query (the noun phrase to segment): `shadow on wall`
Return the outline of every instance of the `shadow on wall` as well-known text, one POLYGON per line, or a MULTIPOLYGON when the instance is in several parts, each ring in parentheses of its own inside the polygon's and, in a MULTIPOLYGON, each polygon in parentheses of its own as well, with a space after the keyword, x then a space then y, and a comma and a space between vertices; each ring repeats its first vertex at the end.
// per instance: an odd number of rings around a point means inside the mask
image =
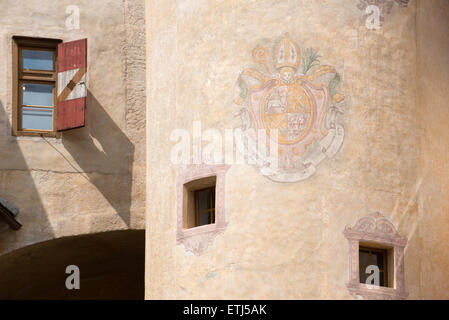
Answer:
MULTIPOLYGON (((105 110, 101 104, 92 93, 88 90, 87 101, 86 124, 84 128, 77 129, 64 132, 62 136, 62 143, 66 149, 77 163, 89 180, 103 195, 129 228, 130 221, 132 182, 132 169, 134 150, 134 146, 123 132, 105 110)), ((123 110, 122 106, 117 106, 116 110, 123 110)))
MULTIPOLYGON (((62 136, 62 144, 71 155, 81 169, 80 173, 84 175, 104 197, 126 225, 130 226, 131 197, 132 187, 132 169, 134 150, 134 146, 112 119, 92 93, 88 92, 86 127, 65 132, 62 136)), ((0 255, 18 248, 41 241, 54 238, 55 233, 48 218, 49 214, 43 204, 43 200, 40 195, 39 182, 45 183, 51 177, 46 170, 34 170, 30 169, 20 147, 20 142, 15 138, 11 137, 11 126, 9 116, 2 101, 0 103, 0 196, 15 206, 19 208, 20 212, 16 219, 24 225, 19 231, 12 231, 5 222, 0 221, 0 255)), ((46 143, 37 140, 35 143, 46 143)), ((121 106, 115 110, 123 110, 121 106)), ((63 192, 57 196, 64 196, 63 192)))
POLYGON ((36 187, 35 182, 38 175, 45 175, 43 172, 30 171, 16 139, 11 138, 11 125, 2 101, 0 101, 0 197, 5 199, 20 210, 17 220, 23 224, 22 228, 17 231, 12 231, 5 221, 0 221, 0 255, 4 253, 25 245, 46 239, 53 238, 54 233, 50 223, 47 218, 46 212, 36 187), (37 233, 36 226, 39 226, 37 233))

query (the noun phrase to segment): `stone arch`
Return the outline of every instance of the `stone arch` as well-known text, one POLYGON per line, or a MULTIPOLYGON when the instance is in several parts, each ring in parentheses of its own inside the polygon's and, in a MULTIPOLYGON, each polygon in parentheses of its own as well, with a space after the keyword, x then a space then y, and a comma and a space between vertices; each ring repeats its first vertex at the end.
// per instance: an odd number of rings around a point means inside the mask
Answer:
POLYGON ((121 230, 66 237, 41 242, 15 250, 0 257, 0 299, 144 299, 144 285, 145 235, 144 230, 121 230), (80 270, 80 290, 68 290, 65 286, 65 281, 69 274, 64 273, 67 265, 77 265, 80 270))

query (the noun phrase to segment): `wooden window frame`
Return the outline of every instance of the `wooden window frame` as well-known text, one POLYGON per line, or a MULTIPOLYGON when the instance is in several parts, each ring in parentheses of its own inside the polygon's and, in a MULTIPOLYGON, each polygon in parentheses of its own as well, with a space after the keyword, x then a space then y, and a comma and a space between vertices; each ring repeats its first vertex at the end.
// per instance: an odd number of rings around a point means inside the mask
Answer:
POLYGON ((60 138, 62 133, 56 131, 57 111, 57 100, 58 72, 57 49, 62 40, 58 39, 38 38, 15 36, 12 39, 12 56, 13 60, 12 65, 12 136, 40 136, 60 138), (21 110, 22 92, 21 87, 24 82, 53 84, 53 121, 52 130, 22 129, 21 124, 22 119, 21 114, 21 110), (22 69, 22 50, 33 50, 54 51, 53 60, 54 70, 52 71, 22 69))
MULTIPOLYGON (((362 251, 368 251, 368 252, 370 256, 370 264, 371 262, 371 258, 373 253, 381 253, 383 256, 383 269, 379 269, 379 273, 383 273, 384 277, 383 279, 384 285, 379 285, 382 287, 389 287, 388 276, 388 250, 386 249, 375 248, 366 246, 359 245, 359 252, 362 251)), ((359 262, 359 270, 361 270, 360 261, 359 262)))

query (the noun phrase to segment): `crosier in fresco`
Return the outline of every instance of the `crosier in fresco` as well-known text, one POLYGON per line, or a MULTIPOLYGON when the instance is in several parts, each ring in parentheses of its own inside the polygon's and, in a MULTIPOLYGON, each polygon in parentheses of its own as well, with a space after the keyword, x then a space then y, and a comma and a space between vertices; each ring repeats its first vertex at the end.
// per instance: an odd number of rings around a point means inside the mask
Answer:
MULTIPOLYGON (((259 46, 253 50, 253 59, 257 63, 256 67, 245 69, 238 78, 238 83, 240 94, 234 102, 240 109, 235 115, 238 120, 237 128, 241 129, 244 136, 248 139, 256 140, 261 138, 255 134, 262 128, 268 137, 273 138, 272 131, 276 128, 278 137, 278 162, 277 169, 270 174, 266 174, 266 168, 270 166, 269 160, 257 162, 261 172, 271 180, 279 182, 296 182, 306 179, 314 174, 318 165, 328 157, 333 157, 338 151, 344 141, 344 129, 342 123, 344 96, 337 90, 341 77, 333 66, 320 65, 319 60, 320 56, 312 49, 308 49, 303 53, 296 43, 292 41, 287 33, 281 40, 276 43, 259 46), (270 48, 274 49, 271 56, 270 48)), ((264 156, 256 152, 259 158, 264 156)), ((248 153, 248 157, 254 156, 248 153)))

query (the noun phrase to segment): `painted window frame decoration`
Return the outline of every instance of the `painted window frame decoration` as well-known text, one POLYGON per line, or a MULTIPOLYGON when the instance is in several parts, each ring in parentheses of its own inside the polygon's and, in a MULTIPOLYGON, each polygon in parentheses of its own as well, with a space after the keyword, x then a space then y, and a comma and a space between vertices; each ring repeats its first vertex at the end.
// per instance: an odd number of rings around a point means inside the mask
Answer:
POLYGON ((176 197, 177 199, 177 228, 176 239, 178 245, 184 245, 185 249, 196 255, 201 255, 213 241, 217 235, 224 233, 227 226, 225 211, 225 180, 226 174, 230 166, 228 165, 211 165, 201 164, 187 166, 177 177, 176 197), (190 182, 214 176, 216 177, 215 204, 215 223, 184 229, 184 214, 186 209, 184 205, 184 186, 190 182))
POLYGON ((349 249, 349 281, 346 286, 351 294, 362 297, 364 299, 395 299, 400 300, 405 299, 409 296, 405 289, 404 264, 404 250, 408 242, 407 238, 401 235, 390 221, 380 213, 376 212, 358 220, 353 227, 345 226, 344 235, 348 241, 349 249), (360 242, 374 244, 392 248, 393 252, 394 268, 393 267, 394 287, 386 287, 370 285, 360 283, 359 264, 359 246, 360 242))

